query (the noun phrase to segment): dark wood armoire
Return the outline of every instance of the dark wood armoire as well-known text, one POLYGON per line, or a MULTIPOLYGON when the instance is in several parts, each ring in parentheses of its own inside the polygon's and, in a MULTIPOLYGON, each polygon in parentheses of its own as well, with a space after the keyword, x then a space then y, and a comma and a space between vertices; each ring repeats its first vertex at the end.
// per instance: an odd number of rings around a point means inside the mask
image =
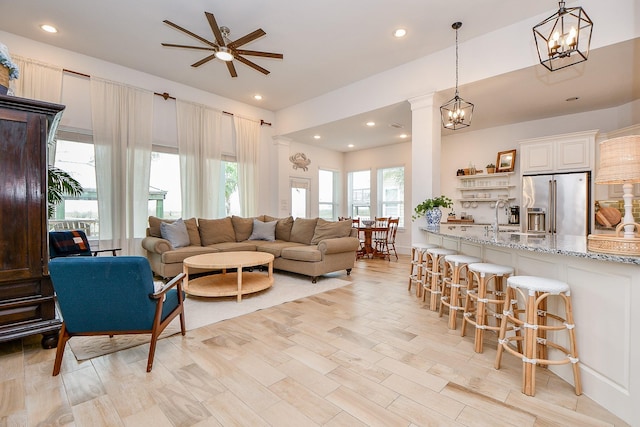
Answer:
POLYGON ((42 347, 49 348, 56 346, 61 323, 56 307, 53 288, 48 273, 47 180, 47 142, 53 136, 65 106, 9 96, 0 96, 0 341, 6 341, 30 335, 42 334, 42 347))

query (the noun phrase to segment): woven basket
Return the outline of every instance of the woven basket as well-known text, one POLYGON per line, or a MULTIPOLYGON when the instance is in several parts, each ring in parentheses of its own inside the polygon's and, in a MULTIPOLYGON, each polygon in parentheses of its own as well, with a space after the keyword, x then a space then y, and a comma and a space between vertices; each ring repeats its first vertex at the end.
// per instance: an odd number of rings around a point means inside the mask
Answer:
POLYGON ((621 223, 616 228, 616 234, 592 234, 588 236, 588 250, 595 252, 614 254, 621 255, 640 256, 640 237, 626 238, 620 235, 624 225, 633 225, 640 231, 640 224, 636 223, 621 223))
POLYGON ((9 71, 8 67, 0 66, 0 85, 7 87, 9 87, 9 71))

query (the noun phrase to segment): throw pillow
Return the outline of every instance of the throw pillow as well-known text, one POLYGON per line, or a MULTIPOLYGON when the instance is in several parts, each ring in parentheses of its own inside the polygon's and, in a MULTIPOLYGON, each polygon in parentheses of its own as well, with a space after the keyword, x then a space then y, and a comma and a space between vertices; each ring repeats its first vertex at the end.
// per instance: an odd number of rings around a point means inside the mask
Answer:
POLYGON ((252 233, 254 220, 253 218, 246 218, 238 216, 233 215, 231 218, 233 227, 235 232, 236 241, 240 242, 243 241, 248 240, 252 233))
POLYGON ((277 221, 264 222, 254 219, 253 222, 253 231, 248 240, 259 240, 274 241, 275 237, 276 227, 277 221))
POLYGON ((230 217, 219 219, 198 219, 200 235, 202 246, 206 246, 218 243, 231 242, 235 242, 236 238, 235 233, 231 219, 230 217))
POLYGON ((189 237, 186 226, 183 220, 180 218, 172 223, 164 222, 160 223, 161 238, 168 240, 173 248, 178 248, 182 247, 189 246, 190 242, 189 237))
POLYGON ((280 218, 280 219, 266 215, 264 217, 264 222, 269 222, 277 220, 276 231, 275 236, 277 240, 290 241, 291 235, 291 231, 294 221, 293 217, 291 216, 284 218, 280 218))
MULTIPOLYGON (((191 218, 186 220, 183 220, 186 226, 190 241, 190 245, 196 246, 200 246, 201 242, 197 223, 195 218, 191 218)), ((153 216, 149 216, 149 224, 148 235, 154 237, 162 237, 160 229, 160 224, 164 222, 171 223, 175 220, 165 219, 160 218, 153 216)))
POLYGON ((316 226, 317 220, 318 218, 309 219, 303 218, 295 218, 291 231, 290 241, 300 243, 306 244, 310 244, 313 237, 316 226))
POLYGON ((321 218, 317 222, 311 244, 318 244, 322 240, 333 238, 346 237, 350 236, 352 225, 352 220, 344 221, 336 221, 338 222, 328 221, 321 218))

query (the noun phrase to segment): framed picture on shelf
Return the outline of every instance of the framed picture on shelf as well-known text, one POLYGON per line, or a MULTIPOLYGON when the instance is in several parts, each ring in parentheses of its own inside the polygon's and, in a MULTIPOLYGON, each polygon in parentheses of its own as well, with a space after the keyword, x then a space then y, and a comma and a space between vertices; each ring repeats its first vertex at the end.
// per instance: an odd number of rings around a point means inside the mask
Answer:
POLYGON ((509 172, 513 171, 515 166, 516 150, 512 149, 514 150, 502 151, 497 154, 496 168, 496 172, 509 172))

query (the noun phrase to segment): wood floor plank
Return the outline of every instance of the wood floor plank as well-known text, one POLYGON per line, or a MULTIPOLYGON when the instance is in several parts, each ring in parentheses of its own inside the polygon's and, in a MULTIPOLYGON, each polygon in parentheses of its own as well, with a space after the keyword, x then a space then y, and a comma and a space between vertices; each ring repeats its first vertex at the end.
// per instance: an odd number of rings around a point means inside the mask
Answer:
POLYGON ((102 383, 93 366, 86 366, 85 368, 62 374, 65 389, 71 405, 76 405, 104 395, 106 392, 102 383))
POLYGON ((118 413, 110 400, 109 396, 104 395, 96 398, 73 406, 72 410, 76 426, 109 427, 123 426, 124 425, 118 413))
POLYGON ((360 421, 369 426, 379 426, 383 427, 392 426, 409 426, 409 420, 390 411, 378 405, 359 394, 343 386, 341 386, 326 397, 331 402, 341 408, 360 421))
POLYGON ((324 425, 341 412, 341 410, 312 391, 291 378, 288 377, 270 386, 270 390, 277 394, 280 398, 296 408, 311 420, 320 425, 324 425))

